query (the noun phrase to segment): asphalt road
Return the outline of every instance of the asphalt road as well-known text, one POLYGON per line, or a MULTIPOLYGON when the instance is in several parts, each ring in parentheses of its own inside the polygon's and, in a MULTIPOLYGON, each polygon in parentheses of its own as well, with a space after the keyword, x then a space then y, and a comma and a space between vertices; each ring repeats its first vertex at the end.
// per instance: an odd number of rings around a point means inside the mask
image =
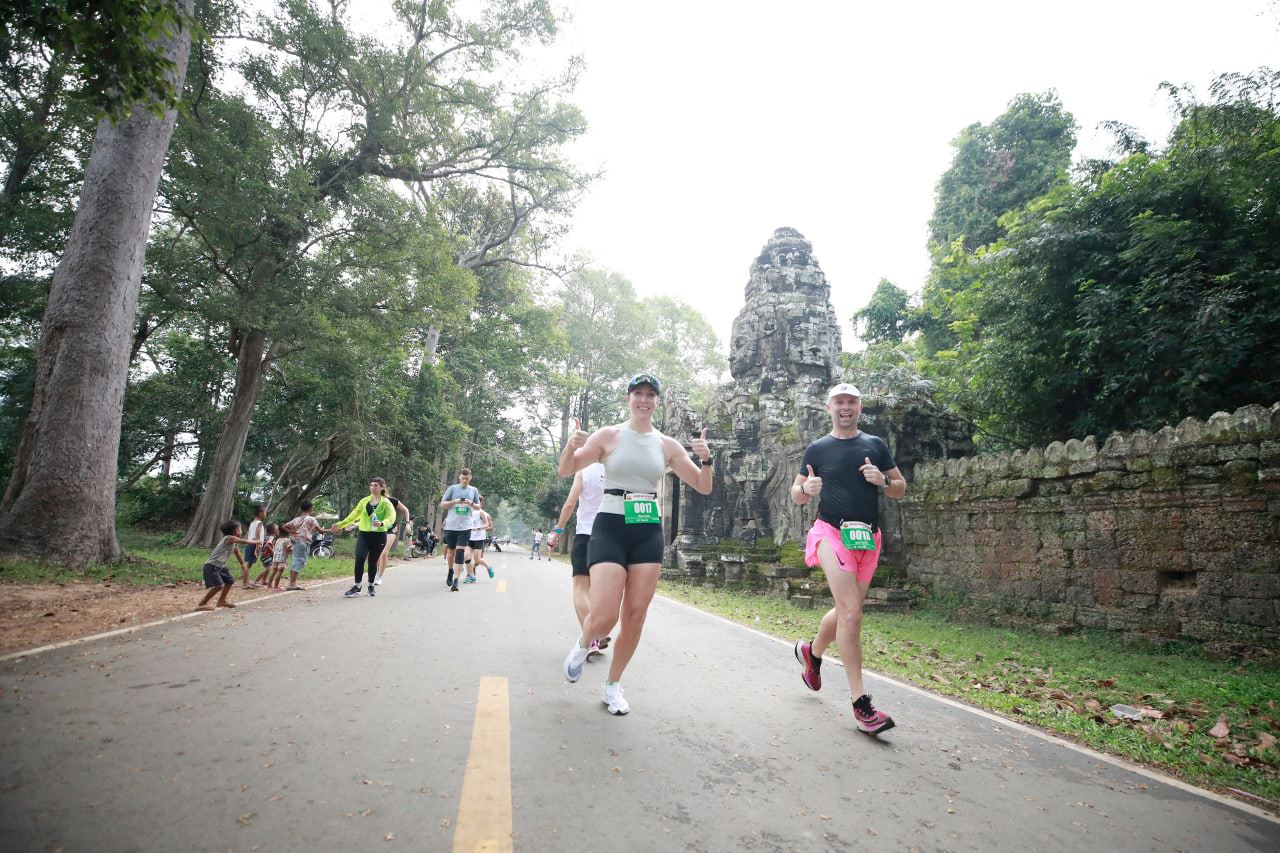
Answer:
POLYGON ((411 561, 394 569, 376 598, 343 599, 343 583, 3 663, 0 685, 0 850, 439 850, 602 851, 1019 850, 1280 850, 1280 823, 892 682, 869 677, 877 704, 895 717, 899 727, 876 740, 854 731, 843 673, 829 666, 822 694, 805 690, 789 645, 660 598, 654 602, 641 646, 624 681, 632 712, 621 719, 608 716, 598 696, 608 665, 593 660, 579 684, 565 683, 559 666, 575 632, 566 564, 530 561, 524 553, 496 555, 498 577, 448 592, 441 559, 411 561))

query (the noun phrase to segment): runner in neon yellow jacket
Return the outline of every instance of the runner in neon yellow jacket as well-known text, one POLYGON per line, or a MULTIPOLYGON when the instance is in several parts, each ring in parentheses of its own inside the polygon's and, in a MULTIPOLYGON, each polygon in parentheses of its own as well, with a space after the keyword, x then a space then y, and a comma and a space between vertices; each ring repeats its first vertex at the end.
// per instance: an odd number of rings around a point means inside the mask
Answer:
POLYGON ((351 597, 359 594, 366 564, 368 561, 368 596, 374 597, 378 561, 387 541, 387 531, 394 529, 397 512, 395 506, 388 498, 385 480, 380 477, 373 477, 370 482, 370 495, 360 500, 354 510, 334 527, 341 530, 358 523, 359 531, 355 550, 354 585, 343 595, 351 597))

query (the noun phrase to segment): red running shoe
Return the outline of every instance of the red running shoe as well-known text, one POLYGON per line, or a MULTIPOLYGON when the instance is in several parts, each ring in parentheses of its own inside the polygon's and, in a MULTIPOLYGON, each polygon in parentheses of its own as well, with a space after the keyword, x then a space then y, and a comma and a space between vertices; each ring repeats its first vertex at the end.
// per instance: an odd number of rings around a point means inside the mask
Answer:
POLYGON ((820 672, 821 658, 813 658, 811 651, 811 642, 798 641, 794 650, 796 658, 803 665, 802 679, 810 690, 817 691, 821 689, 822 681, 820 672))
POLYGON ((872 705, 870 695, 865 694, 853 702, 853 711, 857 728, 864 733, 875 735, 893 728, 895 724, 891 717, 881 711, 876 710, 872 705))

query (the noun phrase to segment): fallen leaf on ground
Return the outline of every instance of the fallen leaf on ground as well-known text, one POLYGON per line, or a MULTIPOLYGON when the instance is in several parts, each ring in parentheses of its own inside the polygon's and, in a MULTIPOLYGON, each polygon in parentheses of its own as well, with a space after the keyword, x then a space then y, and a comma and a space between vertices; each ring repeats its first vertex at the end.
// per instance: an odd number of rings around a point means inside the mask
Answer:
POLYGON ((1144 717, 1155 719, 1163 719, 1164 716, 1164 712, 1147 707, 1142 707, 1140 710, 1144 717))
POLYGON ((1225 714, 1219 716, 1217 724, 1210 729, 1208 733, 1211 737, 1218 739, 1229 737, 1230 729, 1227 723, 1227 719, 1225 714))
POLYGON ((1277 743, 1277 738, 1266 732, 1258 732, 1258 744, 1260 749, 1266 750, 1275 748, 1277 743))
POLYGON ((395 833, 389 833, 385 835, 384 840, 389 842, 395 840, 395 833))

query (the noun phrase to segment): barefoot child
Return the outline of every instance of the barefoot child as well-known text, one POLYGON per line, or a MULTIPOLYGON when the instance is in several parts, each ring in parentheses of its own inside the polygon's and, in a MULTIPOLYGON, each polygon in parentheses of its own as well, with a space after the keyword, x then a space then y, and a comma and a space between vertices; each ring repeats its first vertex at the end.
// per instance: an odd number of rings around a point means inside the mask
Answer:
POLYGON ((248 539, 253 543, 246 547, 242 569, 242 576, 245 589, 256 588, 265 583, 269 573, 269 566, 263 558, 263 569, 250 584, 249 573, 252 569, 256 561, 262 558, 262 550, 264 543, 265 531, 264 522, 266 514, 266 508, 260 505, 253 505, 253 519, 249 525, 248 539))
POLYGON ((213 610, 209 603, 215 594, 221 593, 216 606, 230 608, 236 606, 227 600, 227 596, 234 584, 234 580, 226 564, 229 555, 234 555, 242 570, 247 572, 247 568, 236 545, 252 545, 255 541, 241 536, 241 525, 236 520, 229 520, 220 526, 221 538, 203 567, 203 574, 207 593, 195 610, 204 611, 213 610))
POLYGON ((333 528, 323 528, 312 514, 313 503, 307 499, 299 503, 300 515, 286 523, 280 530, 289 536, 292 555, 290 566, 290 579, 285 591, 300 591, 304 589, 297 584, 298 575, 303 570, 310 555, 311 543, 314 536, 322 532, 334 532, 333 528))
POLYGON ((284 567, 283 562, 277 560, 279 530, 277 524, 271 523, 266 526, 266 537, 263 547, 264 568, 269 574, 267 580, 268 589, 280 590, 280 582, 284 567))

